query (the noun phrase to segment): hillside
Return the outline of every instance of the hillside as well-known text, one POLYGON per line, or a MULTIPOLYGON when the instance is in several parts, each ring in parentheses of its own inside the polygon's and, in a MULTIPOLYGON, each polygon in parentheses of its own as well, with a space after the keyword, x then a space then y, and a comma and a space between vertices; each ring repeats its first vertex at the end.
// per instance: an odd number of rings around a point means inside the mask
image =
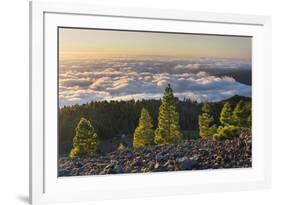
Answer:
POLYGON ((76 158, 70 161, 69 157, 59 157, 59 161, 58 176, 101 175, 108 174, 131 173, 156 172, 167 171, 196 170, 227 168, 246 168, 252 166, 252 138, 250 130, 243 130, 239 137, 232 140, 221 141, 217 140, 215 141, 209 138, 196 140, 192 139, 188 140, 181 144, 175 144, 151 146, 135 150, 131 149, 127 149, 122 152, 116 151, 102 155, 98 155, 95 157, 88 157, 76 158))
MULTIPOLYGON (((64 107, 59 109, 59 154, 62 155, 68 154, 72 146, 72 140, 75 134, 75 129, 81 117, 84 117, 90 120, 94 127, 101 141, 100 151, 103 153, 109 152, 115 150, 120 143, 122 143, 129 147, 132 146, 133 133, 138 123, 140 112, 143 107, 148 110, 153 120, 153 127, 156 128, 158 121, 157 117, 159 108, 161 101, 159 100, 148 100, 136 101, 132 100, 130 101, 110 101, 92 102, 87 104, 64 107)), ((180 127, 184 134, 185 139, 198 138, 198 117, 201 111, 202 104, 185 99, 184 101, 177 101, 176 109, 179 114, 179 121, 180 127)), ((214 117, 216 124, 219 124, 219 115, 224 103, 229 100, 233 106, 240 100, 251 101, 251 98, 239 96, 234 96, 230 98, 219 102, 210 103, 212 106, 211 113, 214 117)))
POLYGON ((250 70, 236 70, 238 71, 233 71, 220 73, 216 74, 215 75, 219 77, 228 76, 233 78, 238 82, 248 85, 252 85, 252 71, 250 70))

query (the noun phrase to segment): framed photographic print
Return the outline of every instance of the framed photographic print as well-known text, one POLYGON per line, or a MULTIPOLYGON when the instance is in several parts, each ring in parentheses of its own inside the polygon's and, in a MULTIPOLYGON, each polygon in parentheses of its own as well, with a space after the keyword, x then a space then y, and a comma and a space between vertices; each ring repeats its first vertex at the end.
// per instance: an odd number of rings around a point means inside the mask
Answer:
POLYGON ((151 9, 104 7, 94 5, 38 1, 30 3, 30 174, 30 200, 32 204, 137 197, 245 190, 270 187, 271 181, 271 89, 270 85, 271 65, 271 42, 270 17, 245 15, 151 9))

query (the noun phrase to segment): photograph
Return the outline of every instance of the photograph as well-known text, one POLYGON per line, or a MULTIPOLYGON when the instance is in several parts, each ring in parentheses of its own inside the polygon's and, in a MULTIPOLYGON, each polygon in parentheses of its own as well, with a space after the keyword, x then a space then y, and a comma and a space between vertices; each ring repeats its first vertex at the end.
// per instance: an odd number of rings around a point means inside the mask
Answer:
POLYGON ((58 135, 58 157, 57 161, 58 177, 121 174, 209 170, 244 168, 252 168, 252 36, 223 35, 154 31, 130 30, 118 30, 99 28, 57 27, 57 37, 58 91, 57 95, 58 135))

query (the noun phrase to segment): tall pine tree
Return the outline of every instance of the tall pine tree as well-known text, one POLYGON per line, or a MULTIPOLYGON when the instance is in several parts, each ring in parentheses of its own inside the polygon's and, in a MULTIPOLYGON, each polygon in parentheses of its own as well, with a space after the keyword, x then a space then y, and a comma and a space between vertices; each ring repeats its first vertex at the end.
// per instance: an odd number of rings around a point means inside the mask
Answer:
POLYGON ((251 110, 251 102, 247 102, 240 100, 237 104, 233 112, 233 116, 236 124, 238 127, 245 128, 250 128, 252 123, 251 110))
POLYGON ((72 158, 79 156, 89 155, 90 156, 96 153, 99 142, 98 137, 93 127, 90 122, 86 119, 85 118, 81 118, 76 128, 76 134, 74 138, 73 139, 73 147, 69 155, 71 159, 72 158))
POLYGON ((142 108, 141 115, 140 117, 138 126, 135 130, 134 135, 134 139, 133 144, 134 148, 138 148, 153 144, 154 136, 153 126, 152 119, 148 111, 144 108, 142 108))
POLYGON ((225 102, 220 114, 220 120, 221 124, 226 125, 233 125, 234 123, 233 115, 231 106, 230 102, 225 102))
POLYGON ((179 122, 179 115, 176 111, 176 101, 171 87, 169 83, 168 86, 165 90, 163 98, 159 109, 158 120, 158 127, 155 131, 155 137, 154 142, 157 144, 161 144, 178 143, 182 141, 183 137, 183 135, 180 129, 179 122))
POLYGON ((217 127, 214 123, 213 125, 214 119, 210 114, 210 105, 208 103, 204 103, 202 107, 202 112, 200 116, 199 114, 199 133, 201 137, 211 137, 216 133, 217 127))

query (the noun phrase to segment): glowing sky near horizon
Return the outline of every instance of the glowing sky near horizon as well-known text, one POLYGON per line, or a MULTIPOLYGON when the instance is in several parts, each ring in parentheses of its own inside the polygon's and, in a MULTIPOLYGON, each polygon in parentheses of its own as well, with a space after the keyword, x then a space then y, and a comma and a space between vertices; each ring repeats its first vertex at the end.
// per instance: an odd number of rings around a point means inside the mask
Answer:
POLYGON ((59 46, 61 57, 72 58, 87 57, 132 55, 139 56, 158 56, 181 57, 195 57, 218 58, 226 58, 247 59, 251 59, 251 38, 249 37, 226 36, 210 35, 178 34, 150 32, 122 31, 86 29, 68 28, 59 28, 59 46))

